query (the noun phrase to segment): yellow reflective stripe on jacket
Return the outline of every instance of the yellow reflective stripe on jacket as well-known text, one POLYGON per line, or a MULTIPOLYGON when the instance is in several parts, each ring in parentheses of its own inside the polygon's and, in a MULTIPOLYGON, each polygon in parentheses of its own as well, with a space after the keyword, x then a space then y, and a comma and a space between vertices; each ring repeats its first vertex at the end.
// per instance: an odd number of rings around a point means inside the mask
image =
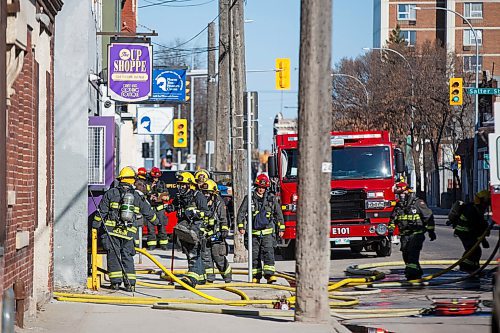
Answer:
POLYGON ((151 220, 151 222, 154 222, 157 218, 157 217, 155 214, 151 220))
POLYGON ((121 271, 112 271, 114 272, 109 272, 108 274, 109 278, 121 278, 123 275, 121 271))
POLYGON ((427 227, 426 225, 426 229, 429 230, 435 230, 435 226, 431 225, 433 226, 428 225, 427 227))
POLYGON ((137 234, 137 227, 130 227, 128 228, 127 229, 127 230, 135 234, 136 232, 137 234))
POLYGON ((223 225, 223 227, 222 225, 220 229, 223 230, 229 230, 229 227, 225 225, 223 225))
POLYGON ((126 275, 129 280, 136 280, 136 274, 132 273, 127 273, 126 275))
POLYGON ((114 209, 118 209, 120 206, 119 202, 110 202, 110 208, 114 209))
POLYGON ((411 221, 420 220, 420 215, 416 214, 411 214, 406 215, 406 214, 404 215, 398 215, 397 219, 400 220, 407 220, 411 221))
POLYGON ((106 220, 104 224, 107 226, 111 227, 115 227, 116 225, 116 221, 110 220, 106 220))
POLYGON ((166 240, 159 240, 159 244, 162 245, 167 245, 168 243, 168 239, 164 239, 166 240))
POLYGON ((133 205, 134 209, 133 208, 134 212, 135 213, 140 213, 140 207, 134 206, 133 205))
POLYGON ((468 227, 457 225, 455 228, 456 231, 468 232, 470 231, 468 227))
POLYGON ((280 231, 285 230, 285 225, 281 224, 280 223, 279 228, 280 231))
POLYGON ((221 275, 224 276, 228 275, 232 273, 232 269, 231 266, 228 265, 227 269, 223 272, 222 271, 221 275))
POLYGON ((113 231, 109 233, 110 235, 118 238, 122 238, 127 240, 131 240, 133 237, 128 236, 118 233, 116 233, 113 231))
POLYGON ((275 266, 269 265, 264 265, 263 268, 264 271, 270 271, 275 272, 276 270, 275 266))
POLYGON ((187 272, 185 275, 185 276, 190 277, 198 281, 202 281, 205 280, 205 276, 204 274, 202 275, 198 275, 197 273, 193 272, 187 272))
POLYGON ((274 231, 274 229, 272 228, 266 228, 268 229, 258 230, 253 230, 252 233, 254 235, 268 235, 273 233, 274 231))
POLYGON ((160 211, 164 209, 165 205, 161 204, 163 205, 159 205, 155 207, 157 211, 160 211))
POLYGON ((103 220, 99 217, 101 216, 96 215, 94 215, 94 221, 101 221, 103 220))

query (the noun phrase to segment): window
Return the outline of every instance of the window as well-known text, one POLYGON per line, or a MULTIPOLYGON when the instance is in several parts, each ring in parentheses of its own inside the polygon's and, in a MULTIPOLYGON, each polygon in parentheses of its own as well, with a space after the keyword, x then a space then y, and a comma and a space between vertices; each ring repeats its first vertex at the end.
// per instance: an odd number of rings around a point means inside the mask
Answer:
MULTIPOLYGON (((468 30, 464 30, 463 37, 463 45, 466 46, 474 46, 476 45, 473 31, 469 29, 468 30)), ((477 35, 479 45, 482 45, 482 30, 475 30, 477 35)))
POLYGON ((89 126, 88 131, 89 140, 88 145, 88 169, 89 185, 105 185, 105 126, 89 126))
MULTIPOLYGON (((464 56, 464 71, 467 72, 475 72, 476 68, 476 57, 474 56, 464 56)), ((478 70, 481 71, 482 65, 482 56, 479 56, 479 66, 478 70)))
POLYGON ((464 14, 465 18, 474 19, 482 19, 483 17, 483 4, 481 3, 464 3, 464 14))
POLYGON ((414 4, 399 4, 398 7, 398 20, 416 20, 416 11, 415 9, 416 5, 414 4))
POLYGON ((408 44, 408 46, 415 46, 416 42, 416 31, 412 30, 404 30, 400 32, 400 36, 405 39, 405 40, 408 44))

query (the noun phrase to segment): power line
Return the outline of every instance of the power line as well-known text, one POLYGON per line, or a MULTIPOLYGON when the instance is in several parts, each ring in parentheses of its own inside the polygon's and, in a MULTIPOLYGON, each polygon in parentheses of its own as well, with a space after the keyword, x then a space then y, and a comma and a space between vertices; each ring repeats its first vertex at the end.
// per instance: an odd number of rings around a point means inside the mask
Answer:
MULTIPOLYGON (((175 5, 171 5, 163 3, 152 3, 148 5, 144 5, 137 7, 140 8, 145 8, 155 6, 169 7, 176 8, 180 8, 195 7, 202 6, 213 2, 216 0, 210 0, 205 2, 196 4, 175 5)), ((170 2, 178 2, 176 1, 167 1, 167 3, 170 2)))

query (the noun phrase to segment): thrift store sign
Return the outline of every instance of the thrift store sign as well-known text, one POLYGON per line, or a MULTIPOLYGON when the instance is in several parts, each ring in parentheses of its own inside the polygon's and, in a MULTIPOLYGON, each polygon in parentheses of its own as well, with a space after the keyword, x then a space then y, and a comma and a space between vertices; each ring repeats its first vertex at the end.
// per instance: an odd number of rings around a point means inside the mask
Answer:
POLYGON ((108 94, 110 98, 116 101, 131 102, 135 102, 147 100, 151 94, 152 60, 152 48, 150 44, 146 43, 111 43, 108 47, 108 94))

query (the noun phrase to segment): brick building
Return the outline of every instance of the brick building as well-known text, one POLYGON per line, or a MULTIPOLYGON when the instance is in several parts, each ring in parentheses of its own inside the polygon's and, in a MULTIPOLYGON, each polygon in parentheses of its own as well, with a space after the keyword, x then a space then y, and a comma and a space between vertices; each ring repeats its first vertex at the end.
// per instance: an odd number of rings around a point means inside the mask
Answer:
POLYGON ((374 30, 373 41, 374 47, 380 47, 384 45, 391 32, 398 24, 401 28, 402 34, 410 45, 415 45, 428 40, 441 40, 447 47, 448 51, 454 52, 463 59, 464 72, 475 72, 475 41, 472 31, 464 20, 459 16, 444 10, 425 8, 438 7, 444 7, 457 12, 467 18, 478 33, 479 50, 480 56, 479 61, 480 71, 487 71, 491 74, 495 68, 493 64, 500 65, 500 0, 471 1, 463 0, 374 0, 374 30))
POLYGON ((2 200, 0 210, 0 290, 2 294, 16 283, 23 286, 26 298, 24 310, 34 314, 37 304, 47 301, 53 286, 52 273, 53 268, 54 184, 54 128, 53 88, 54 40, 55 17, 63 5, 62 0, 7 0, 2 2, 2 20, 7 19, 5 40, 0 40, 2 56, 6 56, 6 68, 0 72, 6 74, 5 81, 1 80, 2 93, 0 99, 7 104, 6 112, 1 114, 0 128, 2 149, 0 156, 2 162, 0 187, 2 200))

